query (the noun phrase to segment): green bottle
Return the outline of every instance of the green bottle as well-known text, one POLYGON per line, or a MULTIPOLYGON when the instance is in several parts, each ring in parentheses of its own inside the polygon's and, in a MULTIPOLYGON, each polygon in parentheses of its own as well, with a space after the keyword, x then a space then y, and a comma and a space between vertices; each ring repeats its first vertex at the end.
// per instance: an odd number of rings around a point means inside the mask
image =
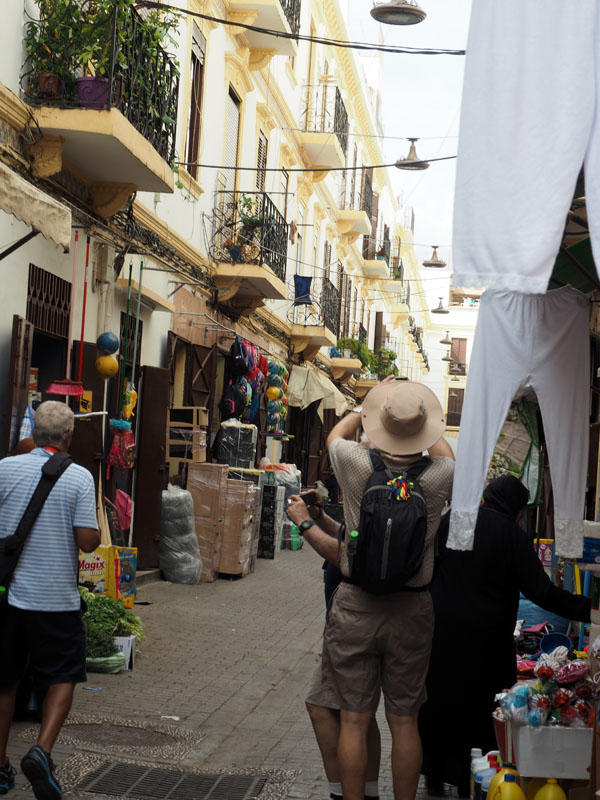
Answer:
POLYGON ((347 546, 347 551, 350 567, 352 567, 352 561, 356 553, 358 544, 359 533, 356 529, 349 532, 349 538, 347 546))

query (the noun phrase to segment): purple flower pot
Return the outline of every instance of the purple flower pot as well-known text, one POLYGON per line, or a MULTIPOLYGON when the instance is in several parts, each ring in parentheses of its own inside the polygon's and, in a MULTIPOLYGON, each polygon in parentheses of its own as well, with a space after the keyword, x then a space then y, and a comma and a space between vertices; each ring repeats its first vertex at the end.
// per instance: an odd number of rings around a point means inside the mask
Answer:
POLYGON ((84 108, 100 110, 104 109, 109 105, 110 93, 109 81, 106 77, 85 76, 77 78, 77 89, 80 106, 84 108))

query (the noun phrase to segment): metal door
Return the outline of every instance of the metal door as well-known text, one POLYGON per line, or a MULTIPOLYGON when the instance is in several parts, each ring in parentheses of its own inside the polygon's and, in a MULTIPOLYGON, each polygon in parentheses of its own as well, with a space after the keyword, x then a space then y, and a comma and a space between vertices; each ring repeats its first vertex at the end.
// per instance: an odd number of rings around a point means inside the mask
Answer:
POLYGON ((141 369, 141 379, 139 383, 139 419, 137 427, 136 458, 135 505, 133 531, 133 546, 138 547, 138 567, 143 570, 158 567, 158 544, 160 533, 160 522, 162 494, 167 473, 165 459, 166 425, 166 416, 169 398, 169 370, 163 368, 144 366, 141 369))
POLYGON ((5 422, 2 455, 6 455, 12 451, 18 440, 19 429, 28 400, 31 360, 34 329, 34 325, 18 315, 13 315, 13 322, 10 362, 7 385, 7 400, 5 408, 5 422))

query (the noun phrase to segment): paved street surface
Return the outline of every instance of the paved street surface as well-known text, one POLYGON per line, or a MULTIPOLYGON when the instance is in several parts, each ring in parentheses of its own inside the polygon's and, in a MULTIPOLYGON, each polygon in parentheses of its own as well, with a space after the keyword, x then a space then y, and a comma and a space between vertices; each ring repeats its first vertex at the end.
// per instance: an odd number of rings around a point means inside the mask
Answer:
MULTIPOLYGON (((93 794, 76 787, 80 780, 107 762, 123 762, 206 773, 250 773, 267 777, 260 799, 318 800, 328 797, 327 783, 303 701, 321 643, 324 615, 321 561, 307 545, 302 551, 278 551, 274 561, 258 560, 255 573, 239 580, 189 586, 157 582, 140 586, 136 608, 144 623, 148 641, 139 647, 134 670, 116 675, 88 674, 88 683, 78 687, 70 723, 65 727, 53 754, 68 798, 102 798, 125 794, 115 786, 112 794, 93 794)), ((36 729, 31 724, 20 723, 14 727, 9 750, 12 762, 17 765, 36 729)), ((382 721, 383 743, 381 798, 392 799, 389 759, 389 735, 382 721)), ((20 774, 15 798, 34 797, 20 774)), ((155 788, 152 794, 131 791, 130 797, 165 797, 155 788)), ((215 794, 214 797, 243 797, 236 794, 215 794)), ((176 789, 169 797, 179 797, 176 789)))

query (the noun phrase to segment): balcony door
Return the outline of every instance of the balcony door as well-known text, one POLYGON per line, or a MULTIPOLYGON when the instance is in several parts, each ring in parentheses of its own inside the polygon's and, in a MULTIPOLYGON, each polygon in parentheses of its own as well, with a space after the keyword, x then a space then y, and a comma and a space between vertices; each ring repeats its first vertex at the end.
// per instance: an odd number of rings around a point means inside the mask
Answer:
POLYGON ((225 144, 224 160, 225 172, 224 180, 226 193, 234 192, 236 184, 236 170, 238 159, 239 134, 241 110, 241 102, 231 87, 227 96, 226 109, 225 144))

